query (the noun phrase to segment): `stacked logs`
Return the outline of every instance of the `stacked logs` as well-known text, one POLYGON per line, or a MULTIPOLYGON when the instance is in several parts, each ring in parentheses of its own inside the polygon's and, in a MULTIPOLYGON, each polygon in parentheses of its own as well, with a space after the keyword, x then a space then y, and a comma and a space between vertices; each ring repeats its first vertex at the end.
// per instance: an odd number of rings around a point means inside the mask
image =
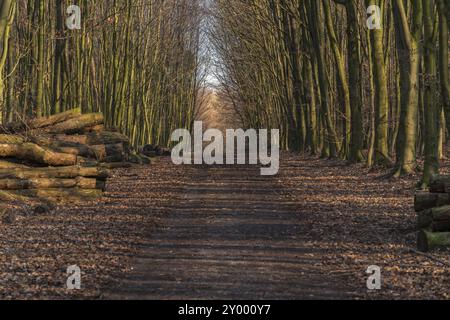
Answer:
POLYGON ((79 108, 48 117, 10 123, 0 127, 0 198, 4 200, 11 200, 27 201, 31 198, 54 202, 75 201, 96 198, 102 195, 108 175, 107 168, 124 166, 132 153, 128 137, 113 131, 106 131, 103 125, 103 115, 98 113, 82 114, 79 108))
POLYGON ((450 176, 436 176, 431 179, 429 192, 418 192, 415 196, 415 209, 417 213, 417 223, 420 230, 418 237, 418 250, 425 252, 438 248, 445 248, 450 247, 450 176))

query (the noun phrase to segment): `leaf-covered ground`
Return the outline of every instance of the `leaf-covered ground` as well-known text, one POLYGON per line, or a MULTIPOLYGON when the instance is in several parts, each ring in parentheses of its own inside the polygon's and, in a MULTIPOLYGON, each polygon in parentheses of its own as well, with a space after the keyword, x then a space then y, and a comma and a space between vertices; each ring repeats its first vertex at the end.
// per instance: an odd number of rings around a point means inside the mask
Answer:
MULTIPOLYGON (((427 256, 416 252, 416 215, 414 211, 414 193, 419 176, 412 176, 398 180, 386 178, 386 170, 369 170, 362 165, 350 166, 339 160, 320 160, 310 157, 301 157, 301 161, 297 163, 297 157, 289 157, 288 161, 290 170, 282 172, 282 178, 286 186, 298 188, 295 194, 286 195, 299 203, 299 211, 308 218, 304 221, 310 225, 309 237, 318 246, 327 246, 330 251, 329 257, 321 263, 328 273, 340 278, 352 287, 358 297, 374 299, 450 299, 450 250, 435 252, 427 256), (374 292, 366 290, 367 268, 372 265, 380 266, 382 271, 382 290, 374 292)), ((448 172, 448 164, 443 164, 443 173, 448 172)))
MULTIPOLYGON (((311 267, 315 274, 322 274, 334 279, 353 292, 355 297, 374 299, 398 299, 419 298, 450 299, 450 251, 438 251, 426 256, 414 251, 416 243, 415 216, 413 208, 413 197, 418 176, 394 180, 384 178, 386 170, 369 170, 361 165, 349 166, 339 160, 323 160, 312 157, 284 154, 278 182, 282 191, 278 194, 280 201, 296 202, 298 218, 302 225, 303 237, 309 240, 303 245, 323 249, 328 253, 311 267), (371 264, 382 267, 382 290, 370 293, 366 288, 366 270, 371 264)), ((181 196, 174 186, 189 183, 193 170, 188 167, 174 167, 167 159, 151 166, 117 170, 109 181, 105 197, 98 201, 76 206, 63 206, 44 214, 33 214, 29 207, 9 206, 17 215, 15 223, 0 223, 0 299, 102 299, 103 293, 121 285, 121 279, 133 273, 134 257, 145 248, 155 227, 164 223, 164 218, 181 196), (68 291, 66 287, 66 268, 71 265, 78 265, 82 271, 82 291, 68 291)), ((449 171, 445 163, 443 172, 449 171)))

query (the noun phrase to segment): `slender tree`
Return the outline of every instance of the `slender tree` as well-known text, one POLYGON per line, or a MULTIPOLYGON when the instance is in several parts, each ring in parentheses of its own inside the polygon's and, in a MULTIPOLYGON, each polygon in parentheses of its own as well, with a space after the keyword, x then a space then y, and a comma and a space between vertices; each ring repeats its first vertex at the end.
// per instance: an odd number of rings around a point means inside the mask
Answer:
POLYGON ((400 0, 394 1, 395 20, 397 40, 396 42, 400 66, 401 108, 399 123, 399 131, 397 141, 397 169, 394 176, 399 176, 405 173, 409 174, 414 172, 416 167, 416 150, 418 121, 419 93, 420 42, 422 33, 422 0, 417 0, 411 1, 411 6, 412 16, 411 23, 408 22, 408 16, 404 1, 400 0))

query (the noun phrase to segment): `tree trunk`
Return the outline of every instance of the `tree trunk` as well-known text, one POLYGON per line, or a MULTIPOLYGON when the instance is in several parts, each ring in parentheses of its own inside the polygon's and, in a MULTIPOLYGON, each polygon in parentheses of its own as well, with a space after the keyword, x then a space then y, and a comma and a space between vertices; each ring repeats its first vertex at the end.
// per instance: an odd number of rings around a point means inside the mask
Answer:
POLYGON ((0 170, 3 169, 14 169, 21 168, 23 169, 28 168, 30 167, 21 164, 10 161, 8 161, 0 160, 0 170))
MULTIPOLYGON (((390 165, 388 142, 389 104, 386 67, 384 49, 384 44, 383 40, 384 34, 383 29, 376 29, 374 30, 370 30, 373 65, 374 80, 375 86, 375 142, 374 159, 376 164, 390 165)), ((367 5, 377 5, 384 9, 385 4, 384 0, 368 0, 367 5)))
POLYGON ((56 42, 54 52, 53 75, 53 91, 52 112, 53 114, 58 113, 63 111, 63 104, 64 72, 64 65, 63 60, 64 56, 65 40, 64 24, 63 20, 65 16, 62 9, 63 0, 55 0, 56 26, 56 42))
POLYGON ((322 117, 326 130, 326 135, 325 139, 327 144, 329 147, 329 157, 337 157, 337 151, 340 146, 332 118, 331 105, 329 97, 329 81, 327 75, 327 71, 325 55, 325 44, 323 38, 324 33, 323 20, 324 19, 321 1, 313 0, 309 0, 309 9, 311 12, 310 21, 312 25, 310 29, 315 52, 318 70, 318 75, 321 94, 322 117))
POLYGON ((437 176, 432 176, 429 182, 429 188, 430 192, 435 193, 446 193, 450 191, 450 177, 448 176, 441 176, 435 175, 437 176))
MULTIPOLYGON (((331 0, 323 0, 325 22, 330 40, 333 53, 336 65, 338 82, 338 87, 341 92, 343 106, 344 122, 343 120, 344 141, 341 147, 342 148, 341 153, 345 159, 349 159, 351 137, 352 127, 351 128, 352 120, 350 101, 350 94, 349 83, 347 77, 345 60, 338 43, 331 13, 331 0)), ((349 38, 353 36, 355 40, 359 38, 358 35, 353 34, 349 38)), ((354 46, 354 41, 350 43, 354 46)), ((360 90, 356 86, 355 90, 360 90)))
POLYGON ((99 145, 106 144, 104 145, 122 143, 127 147, 129 143, 129 138, 122 134, 114 132, 103 132, 99 133, 92 133, 85 135, 75 135, 71 136, 67 135, 52 135, 41 137, 53 141, 58 141, 69 142, 88 145, 99 145))
POLYGON ((44 178, 17 179, 0 179, 0 190, 13 190, 36 189, 68 188, 93 189, 98 189, 103 190, 105 186, 105 181, 98 181, 94 178, 89 178, 79 177, 74 179, 66 179, 44 178))
POLYGON ((0 144, 20 144, 25 143, 26 139, 23 137, 18 135, 14 135, 0 134, 0 144))
MULTIPOLYGON (((423 230, 419 232, 418 241, 418 249, 423 252, 427 252, 436 248, 445 248, 450 246, 450 232, 437 233, 433 233, 428 231, 423 230)), ((424 0, 429 1, 431 0, 424 0)))
POLYGON ((52 126, 62 122, 64 122, 81 116, 81 108, 76 108, 78 109, 74 109, 48 117, 38 117, 38 118, 23 122, 15 122, 5 125, 3 129, 0 128, 0 132, 7 133, 19 133, 28 130, 39 129, 52 126))
POLYGON ((97 161, 102 162, 119 162, 123 161, 124 149, 124 147, 122 143, 118 144, 103 145, 105 144, 92 146, 90 147, 97 161))
POLYGON ((26 179, 49 178, 69 179, 73 179, 79 177, 92 178, 96 178, 100 180, 105 180, 109 175, 109 171, 106 169, 95 167, 67 166, 69 167, 47 168, 30 168, 4 169, 0 169, 0 179, 19 179, 23 180, 26 179))
POLYGON ((424 55, 424 84, 425 88, 424 93, 425 117, 425 162, 422 180, 422 188, 426 188, 429 184, 432 176, 438 174, 439 168, 438 141, 439 121, 439 109, 437 106, 436 96, 438 91, 437 80, 437 49, 436 42, 438 34, 434 32, 435 28, 435 0, 423 0, 424 38, 424 46, 425 50, 424 55))
POLYGON ((349 159, 349 163, 355 163, 362 162, 364 158, 362 154, 364 139, 363 129, 362 108, 361 83, 361 72, 360 68, 361 54, 361 44, 359 28, 358 9, 357 0, 350 0, 346 2, 347 22, 347 28, 348 42, 347 47, 348 59, 350 100, 352 104, 351 111, 351 135, 349 159))
POLYGON ((0 124, 3 120, 2 119, 3 109, 5 106, 4 96, 5 88, 5 84, 4 71, 8 55, 9 43, 10 30, 14 19, 16 2, 15 0, 4 0, 0 2, 0 40, 1 44, 0 57, 0 124))
POLYGON ((87 127, 92 127, 103 123, 104 119, 102 113, 98 113, 94 114, 90 114, 82 115, 54 125, 43 129, 44 132, 52 134, 74 134, 82 132, 87 127))
MULTIPOLYGON (((450 104, 449 69, 449 64, 448 59, 449 55, 448 42, 449 41, 448 36, 449 29, 448 28, 448 22, 445 15, 446 9, 445 2, 449 2, 444 0, 440 0, 439 5, 439 70, 441 87, 441 91, 442 105, 443 105, 446 118, 446 126, 449 131, 450 127, 450 104)), ((447 10, 450 10, 450 4, 448 4, 447 10)), ((447 12, 447 15, 450 16, 450 12, 447 12)), ((444 131, 444 136, 446 133, 444 131)))
POLYGON ((425 210, 447 205, 450 205, 450 193, 437 193, 421 192, 417 192, 415 195, 414 207, 416 212, 421 212, 425 210))
POLYGON ((394 175, 398 177, 404 174, 409 174, 414 172, 416 168, 416 150, 418 121, 419 91, 420 42, 422 31, 422 0, 416 0, 412 1, 412 6, 413 16, 412 27, 409 27, 408 22, 407 11, 402 0, 395 0, 394 7, 394 15, 396 28, 397 42, 396 40, 400 67, 401 105, 400 109, 399 130, 397 140, 397 169, 394 175))
POLYGON ((43 148, 35 144, 31 143, 25 143, 23 144, 0 144, 0 157, 13 157, 18 159, 32 161, 40 164, 44 164, 52 166, 69 166, 77 164, 77 157, 73 155, 54 152, 43 148))
POLYGON ((99 198, 101 198, 103 193, 102 190, 96 189, 82 189, 74 188, 72 189, 34 189, 14 191, 6 191, 0 190, 0 199, 7 201, 19 201, 27 203, 35 199, 41 201, 53 203, 62 203, 79 202, 83 202, 87 200, 93 200, 99 198))
POLYGON ((37 76, 36 87, 36 104, 35 115, 39 117, 45 111, 44 98, 44 86, 45 64, 45 30, 45 4, 46 0, 37 0, 36 3, 39 7, 38 46, 37 76))

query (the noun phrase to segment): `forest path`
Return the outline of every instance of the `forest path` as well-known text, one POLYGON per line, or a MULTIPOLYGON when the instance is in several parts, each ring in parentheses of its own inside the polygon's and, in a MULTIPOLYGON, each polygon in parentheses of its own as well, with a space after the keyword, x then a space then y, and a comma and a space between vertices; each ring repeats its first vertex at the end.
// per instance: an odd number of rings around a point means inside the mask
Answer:
MULTIPOLYGON (((329 299, 350 298, 352 294, 340 277, 325 265, 334 249, 321 240, 320 235, 311 236, 311 224, 305 220, 314 213, 293 198, 298 189, 290 188, 284 179, 289 176, 261 177, 259 167, 243 166, 211 166, 176 167, 164 160, 156 166, 165 167, 164 172, 172 172, 172 178, 177 177, 178 181, 170 186, 169 181, 159 185, 150 183, 149 188, 163 188, 169 200, 161 204, 162 212, 157 229, 149 231, 149 238, 134 259, 134 271, 121 281, 119 285, 104 297, 115 299, 329 299)), ((294 162, 284 163, 283 171, 292 172, 289 168, 294 162)), ((147 201, 152 206, 152 199, 143 199, 139 202, 147 201)))

